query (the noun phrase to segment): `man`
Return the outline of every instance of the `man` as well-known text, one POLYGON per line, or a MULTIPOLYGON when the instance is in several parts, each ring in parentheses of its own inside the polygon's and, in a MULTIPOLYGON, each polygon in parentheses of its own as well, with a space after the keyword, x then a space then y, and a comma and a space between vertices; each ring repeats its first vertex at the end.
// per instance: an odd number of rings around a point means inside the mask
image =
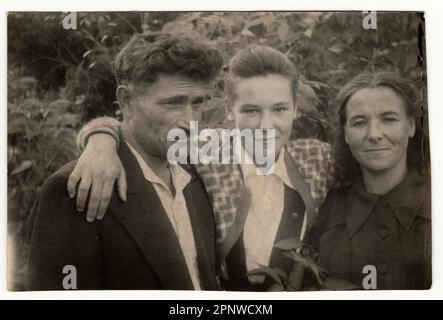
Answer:
POLYGON ((95 224, 87 224, 81 215, 76 214, 75 202, 66 194, 65 186, 75 163, 71 163, 61 169, 46 181, 32 213, 29 225, 32 230, 26 284, 28 290, 49 290, 66 289, 66 270, 74 270, 75 276, 70 275, 69 287, 80 289, 155 289, 216 290, 215 229, 211 205, 200 181, 189 169, 168 163, 166 156, 170 143, 165 139, 170 129, 183 128, 192 120, 197 120, 207 95, 208 86, 220 70, 222 59, 218 51, 190 39, 161 34, 150 35, 135 35, 116 57, 115 69, 118 85, 116 95, 124 117, 121 128, 119 156, 127 174, 127 201, 123 202, 114 196, 107 210, 108 218, 95 224))
MULTIPOLYGON (((314 139, 289 140, 296 111, 295 97, 296 93, 296 71, 291 61, 280 52, 265 46, 253 46, 242 50, 233 57, 230 63, 225 86, 229 100, 227 109, 228 115, 238 129, 275 129, 276 159, 274 173, 268 176, 257 176, 254 166, 216 164, 196 165, 196 169, 202 179, 211 201, 217 226, 217 260, 225 271, 224 288, 234 290, 266 290, 269 284, 256 277, 246 277, 247 273, 262 265, 284 269, 289 274, 293 268, 293 262, 283 257, 273 246, 275 242, 292 237, 303 239, 316 220, 318 207, 331 184, 333 167, 329 145, 314 139)), ((103 217, 103 205, 106 205, 109 192, 101 192, 103 185, 112 185, 117 174, 106 174, 110 169, 120 174, 119 161, 115 154, 115 142, 110 135, 118 136, 120 124, 114 119, 97 119, 86 126, 79 135, 80 144, 88 146, 70 179, 68 187, 71 195, 75 194, 75 185, 81 179, 77 200, 79 207, 83 207, 92 180, 92 193, 101 193, 101 199, 88 204, 88 219, 93 220, 98 206, 98 219, 103 217), (97 158, 102 158, 108 164, 100 170, 97 158), (100 138, 98 144, 90 138, 100 138), (105 131, 110 134, 98 135, 105 131)), ((125 179, 120 175, 120 182, 125 179)))

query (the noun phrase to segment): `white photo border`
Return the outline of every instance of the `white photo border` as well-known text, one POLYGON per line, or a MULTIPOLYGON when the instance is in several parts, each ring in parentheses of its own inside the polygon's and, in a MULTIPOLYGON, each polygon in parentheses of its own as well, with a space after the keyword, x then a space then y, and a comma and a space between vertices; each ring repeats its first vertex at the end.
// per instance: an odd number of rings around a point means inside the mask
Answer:
POLYGON ((0 5, 0 37, 1 47, 0 70, 3 70, 0 77, 2 102, 0 121, 3 130, 7 131, 7 44, 7 12, 16 11, 61 11, 65 12, 80 11, 271 11, 339 11, 343 10, 362 11, 372 10, 385 11, 425 11, 426 53, 428 91, 432 184, 432 225, 433 267, 432 289, 423 291, 333 291, 267 293, 243 292, 151 291, 92 291, 38 292, 8 292, 7 286, 7 138, 2 139, 1 153, 2 163, 0 191, 0 202, 2 215, 0 219, 0 299, 16 300, 29 299, 59 300, 72 299, 109 299, 160 300, 169 299, 180 300, 184 299, 191 300, 237 300, 241 299, 264 300, 346 299, 440 299, 443 295, 443 232, 439 233, 443 228, 443 196, 443 173, 443 145, 439 144, 439 137, 443 137, 443 126, 439 122, 443 117, 443 104, 439 96, 443 82, 443 43, 441 39, 441 30, 443 30, 443 2, 428 0, 413 1, 405 0, 400 2, 376 0, 361 2, 352 2, 340 0, 312 0, 301 3, 289 0, 272 2, 260 0, 248 3, 235 0, 225 0, 222 4, 208 1, 182 1, 164 0, 148 4, 134 0, 117 1, 111 0, 102 3, 85 0, 72 0, 63 3, 55 0, 42 2, 17 0, 1 0, 0 5))

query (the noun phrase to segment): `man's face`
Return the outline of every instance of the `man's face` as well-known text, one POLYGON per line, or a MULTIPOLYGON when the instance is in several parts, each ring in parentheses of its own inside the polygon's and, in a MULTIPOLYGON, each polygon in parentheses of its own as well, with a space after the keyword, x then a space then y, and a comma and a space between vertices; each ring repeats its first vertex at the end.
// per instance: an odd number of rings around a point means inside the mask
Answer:
POLYGON ((359 163, 362 169, 374 172, 380 172, 389 170, 399 165, 406 166, 407 152, 409 138, 414 136, 415 130, 414 119, 407 116, 403 100, 392 89, 381 87, 370 89, 361 89, 351 96, 346 106, 346 112, 345 137, 347 143, 353 156, 359 163))
POLYGON ((193 120, 199 121, 201 116, 202 108, 207 99, 209 87, 207 83, 200 82, 188 79, 181 76, 173 75, 160 74, 154 83, 139 87, 136 93, 131 94, 131 101, 125 119, 131 129, 133 137, 142 149, 147 153, 154 156, 166 159, 168 147, 175 142, 168 142, 166 138, 170 130, 176 128, 189 129, 189 122, 193 120))
POLYGON ((246 129, 275 129, 275 150, 277 156, 288 140, 291 133, 293 121, 296 111, 294 103, 291 82, 287 77, 276 74, 270 74, 265 76, 261 76, 243 79, 238 79, 236 86, 236 98, 233 104, 232 110, 236 127, 241 130, 246 129))

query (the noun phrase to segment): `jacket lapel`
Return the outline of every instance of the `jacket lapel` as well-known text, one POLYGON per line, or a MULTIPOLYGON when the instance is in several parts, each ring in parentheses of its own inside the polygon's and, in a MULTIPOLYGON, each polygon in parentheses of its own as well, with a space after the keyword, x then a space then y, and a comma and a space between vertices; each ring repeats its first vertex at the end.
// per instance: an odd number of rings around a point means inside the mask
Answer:
POLYGON ((192 290, 193 286, 182 251, 179 244, 178 239, 158 196, 152 184, 146 181, 136 160, 125 143, 122 142, 119 152, 120 158, 127 174, 127 181, 128 187, 127 198, 127 202, 122 202, 115 193, 111 201, 110 210, 116 218, 123 226, 136 243, 141 250, 147 262, 153 269, 162 285, 166 289, 175 289, 192 290))
POLYGON ((248 214, 250 203, 250 195, 247 189, 242 182, 242 190, 240 191, 240 195, 234 198, 235 209, 235 213, 234 220, 231 226, 227 229, 225 237, 223 241, 218 243, 217 250, 217 261, 219 266, 223 262, 230 251, 239 238, 243 231, 246 220, 248 214))
POLYGON ((208 198, 207 200, 199 180, 194 178, 184 190, 184 196, 186 200, 192 226, 194 238, 196 245, 198 265, 202 288, 204 290, 215 290, 219 288, 216 282, 215 251, 215 225, 213 219, 211 207, 208 198))
POLYGON ((216 252, 217 266, 220 266, 243 230, 249 206, 249 194, 244 186, 240 165, 232 164, 217 164, 197 165, 196 169, 202 180, 211 202, 213 208, 214 220, 216 224, 216 240, 217 238, 216 252))
MULTIPOLYGON (((292 185, 295 189, 300 195, 303 200, 305 206, 307 221, 306 229, 306 233, 310 230, 317 220, 318 216, 318 211, 316 208, 318 207, 312 197, 309 186, 306 183, 300 174, 292 158, 289 155, 284 158, 287 171, 289 179, 292 185)), ((285 148, 282 152, 286 152, 285 148)))

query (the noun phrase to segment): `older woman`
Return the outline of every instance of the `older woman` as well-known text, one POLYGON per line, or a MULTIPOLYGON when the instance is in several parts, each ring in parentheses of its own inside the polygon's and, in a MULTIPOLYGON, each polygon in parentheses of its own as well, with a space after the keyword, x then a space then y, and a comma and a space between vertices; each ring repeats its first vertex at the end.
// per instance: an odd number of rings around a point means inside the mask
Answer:
POLYGON ((423 136, 419 133, 421 125, 417 121, 419 110, 414 88, 410 83, 392 72, 362 73, 345 85, 339 93, 337 98, 341 125, 341 132, 337 148, 337 165, 343 167, 345 176, 349 183, 331 191, 322 206, 319 220, 312 235, 313 241, 319 248, 319 263, 331 272, 331 276, 347 280, 361 286, 365 277, 372 276, 371 288, 384 289, 425 289, 431 286, 431 191, 429 179, 418 164, 423 161, 423 152, 419 146, 423 145, 423 136))

